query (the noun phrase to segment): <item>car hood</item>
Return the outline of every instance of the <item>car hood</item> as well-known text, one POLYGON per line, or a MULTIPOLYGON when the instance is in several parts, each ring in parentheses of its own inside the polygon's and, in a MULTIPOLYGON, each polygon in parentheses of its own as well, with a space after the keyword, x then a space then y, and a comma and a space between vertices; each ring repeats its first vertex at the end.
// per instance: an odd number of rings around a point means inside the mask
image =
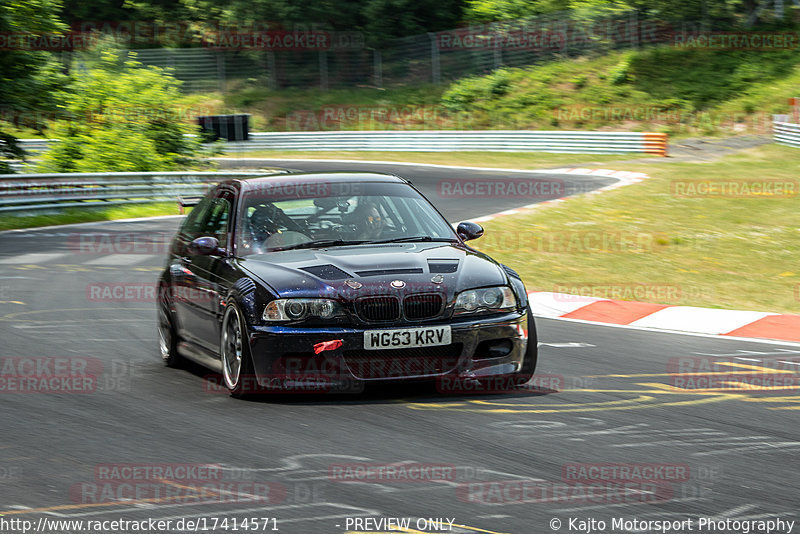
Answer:
POLYGON ((476 287, 508 284, 506 274, 498 263, 486 255, 459 244, 433 242, 343 246, 320 249, 306 249, 279 251, 243 257, 238 260, 242 268, 251 274, 281 298, 302 297, 358 298, 362 296, 435 292, 445 293, 449 300, 459 291, 476 287))

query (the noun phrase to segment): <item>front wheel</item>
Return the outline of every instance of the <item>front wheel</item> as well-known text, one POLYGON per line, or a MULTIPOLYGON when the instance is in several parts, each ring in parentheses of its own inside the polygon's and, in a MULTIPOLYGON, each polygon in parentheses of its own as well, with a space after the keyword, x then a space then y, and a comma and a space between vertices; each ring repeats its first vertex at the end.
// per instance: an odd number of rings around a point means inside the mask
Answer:
POLYGON ((246 324, 240 309, 235 301, 231 301, 226 310, 223 317, 220 345, 220 353, 222 361, 222 373, 225 384, 233 397, 241 398, 250 393, 254 393, 257 388, 255 386, 256 382, 246 334, 246 324))

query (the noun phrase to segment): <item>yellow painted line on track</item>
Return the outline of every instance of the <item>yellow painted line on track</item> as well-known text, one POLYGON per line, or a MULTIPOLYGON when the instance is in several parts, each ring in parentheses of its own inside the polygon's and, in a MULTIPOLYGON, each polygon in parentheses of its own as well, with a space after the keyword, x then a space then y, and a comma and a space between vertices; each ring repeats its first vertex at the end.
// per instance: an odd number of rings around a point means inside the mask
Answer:
MULTIPOLYGON (((101 507, 111 507, 113 506, 160 503, 173 501, 179 499, 186 499, 186 496, 179 495, 171 497, 158 497, 142 499, 133 499, 121 501, 112 501, 96 503, 87 503, 64 505, 59 505, 39 508, 19 509, 0 511, 0 517, 7 515, 21 515, 42 512, 69 510, 77 510, 101 507)), ((168 480, 160 479, 161 482, 170 485, 185 489, 198 489, 192 487, 181 485, 168 480)), ((202 497, 215 496, 220 496, 207 488, 201 488, 203 493, 202 497)), ((204 503, 201 501, 197 501, 198 506, 204 503)))
MULTIPOLYGON (((626 404, 622 404, 618 401, 610 401, 606 403, 571 404, 569 408, 563 409, 558 405, 504 404, 506 406, 513 406, 518 407, 491 408, 492 404, 486 401, 471 401, 454 405, 427 405, 420 403, 412 403, 407 406, 411 409, 420 410, 431 410, 440 409, 448 411, 462 411, 476 413, 505 414, 516 413, 543 413, 613 411, 643 409, 670 406, 683 406, 705 404, 729 400, 738 399, 741 394, 728 394, 717 392, 702 393, 699 398, 662 402, 658 402, 654 396, 641 396, 636 399, 629 400, 626 404), (655 401, 657 402, 642 402, 644 401, 655 401)), ((652 392, 657 395, 661 392, 652 392)))
POLYGON ((751 397, 742 399, 742 401, 747 402, 761 402, 772 403, 783 402, 796 403, 800 402, 800 396, 783 396, 781 397, 777 396, 775 397, 751 397))

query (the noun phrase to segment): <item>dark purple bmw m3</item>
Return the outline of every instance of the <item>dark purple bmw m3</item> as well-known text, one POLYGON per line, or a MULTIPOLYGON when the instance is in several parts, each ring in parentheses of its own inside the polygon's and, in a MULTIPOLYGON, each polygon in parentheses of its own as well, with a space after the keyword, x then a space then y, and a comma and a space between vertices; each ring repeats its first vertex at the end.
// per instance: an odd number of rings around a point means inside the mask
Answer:
POLYGON ((407 180, 390 174, 330 172, 283 174, 222 182, 201 199, 184 221, 171 246, 167 265, 159 280, 158 320, 161 355, 168 366, 177 367, 186 358, 220 373, 227 389, 235 396, 270 391, 353 391, 372 381, 429 381, 450 385, 503 381, 513 387, 529 382, 537 363, 536 331, 522 280, 514 271, 464 243, 483 234, 481 226, 465 221, 455 229, 407 180))

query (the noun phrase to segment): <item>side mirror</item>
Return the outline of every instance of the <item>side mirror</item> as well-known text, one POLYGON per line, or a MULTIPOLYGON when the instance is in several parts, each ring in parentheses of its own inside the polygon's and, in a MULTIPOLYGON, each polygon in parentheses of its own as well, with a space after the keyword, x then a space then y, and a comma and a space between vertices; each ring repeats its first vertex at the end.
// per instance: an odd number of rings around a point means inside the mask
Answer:
POLYGON ((220 249, 218 240, 213 237, 198 237, 191 242, 188 247, 189 253, 195 255, 212 255, 216 254, 223 255, 224 251, 220 249))
POLYGON ((456 231, 459 236, 462 240, 466 241, 476 239, 481 237, 484 233, 483 227, 476 223, 467 221, 468 222, 461 222, 457 227, 456 231))

